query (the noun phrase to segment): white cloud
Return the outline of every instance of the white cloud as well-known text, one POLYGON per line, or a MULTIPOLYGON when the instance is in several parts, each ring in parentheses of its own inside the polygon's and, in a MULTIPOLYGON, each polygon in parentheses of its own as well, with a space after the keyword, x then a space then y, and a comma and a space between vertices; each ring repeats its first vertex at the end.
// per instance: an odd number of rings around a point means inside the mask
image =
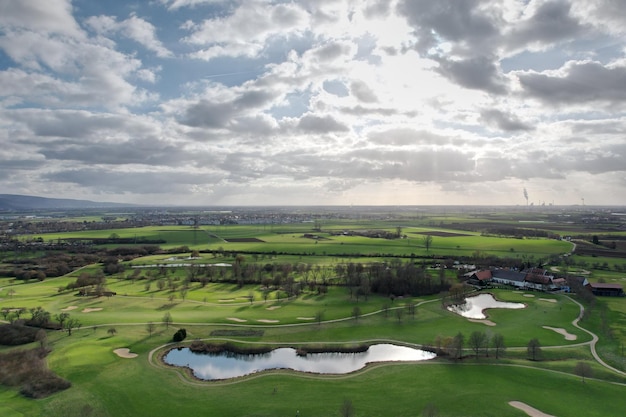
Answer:
POLYGON ((611 203, 626 201, 624 130, 626 67, 623 18, 611 1, 577 2, 570 1, 466 0, 315 0, 273 1, 161 0, 157 2, 105 2, 92 9, 89 2, 73 3, 55 0, 45 7, 34 1, 0 3, 0 44, 5 64, 0 70, 0 141, 9 144, 0 150, 0 184, 6 191, 154 203, 162 200, 201 204, 441 204, 523 203, 520 190, 527 187, 536 200, 563 204, 584 198, 611 203))
POLYGON ((88 18, 85 23, 99 34, 103 35, 119 33, 128 38, 133 40, 154 52, 160 57, 171 57, 172 53, 159 41, 156 35, 156 29, 152 24, 132 13, 129 18, 118 22, 115 17, 109 16, 96 16, 88 18))
POLYGON ((183 41, 192 45, 204 48, 191 53, 192 57, 208 60, 222 56, 240 56, 255 57, 263 50, 267 41, 273 37, 283 37, 287 33, 300 33, 306 30, 308 26, 308 16, 302 9, 295 4, 265 4, 260 2, 253 1, 241 3, 229 16, 207 19, 197 24, 186 23, 184 27, 192 31, 183 41))
POLYGON ((77 38, 81 38, 83 36, 78 24, 72 14, 72 5, 70 0, 47 0, 44 2, 37 0, 20 0, 18 1, 4 1, 0 3, 0 27, 50 33, 77 38))

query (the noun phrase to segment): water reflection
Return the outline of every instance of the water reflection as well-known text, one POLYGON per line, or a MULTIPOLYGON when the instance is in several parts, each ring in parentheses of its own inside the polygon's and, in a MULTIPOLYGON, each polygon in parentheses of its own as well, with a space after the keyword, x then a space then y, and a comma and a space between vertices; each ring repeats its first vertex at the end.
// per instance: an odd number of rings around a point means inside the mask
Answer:
POLYGON ((294 348, 279 348, 265 354, 237 354, 230 352, 224 352, 217 354, 198 354, 191 352, 188 348, 174 349, 167 353, 164 358, 165 363, 172 365, 189 367, 197 378, 211 380, 232 378, 271 369, 290 369, 298 371, 325 374, 343 374, 355 371, 364 367, 367 363, 387 361, 420 361, 434 358, 435 354, 423 350, 388 344, 371 345, 367 351, 356 353, 315 353, 304 356, 298 356, 294 348))
POLYGON ((465 303, 457 305, 449 306, 448 310, 467 318, 476 319, 485 319, 486 317, 482 310, 493 308, 499 308, 518 309, 525 308, 525 304, 521 303, 505 302, 498 301, 490 294, 485 293, 472 297, 465 298, 465 303))

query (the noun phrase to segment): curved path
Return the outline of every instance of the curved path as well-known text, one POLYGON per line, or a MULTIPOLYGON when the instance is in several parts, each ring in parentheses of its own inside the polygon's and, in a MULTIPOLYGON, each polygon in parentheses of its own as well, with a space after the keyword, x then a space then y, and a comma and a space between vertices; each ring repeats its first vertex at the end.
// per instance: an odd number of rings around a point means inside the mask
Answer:
POLYGON ((579 316, 571 323, 576 327, 592 336, 592 340, 584 344, 589 344, 592 354, 595 360, 601 365, 610 370, 623 376, 626 376, 626 372, 617 369, 609 365, 601 359, 596 350, 596 345, 599 339, 597 335, 590 331, 582 327, 577 323, 582 319, 584 312, 584 307, 582 304, 568 296, 564 296, 566 297, 578 305, 580 309, 579 316))

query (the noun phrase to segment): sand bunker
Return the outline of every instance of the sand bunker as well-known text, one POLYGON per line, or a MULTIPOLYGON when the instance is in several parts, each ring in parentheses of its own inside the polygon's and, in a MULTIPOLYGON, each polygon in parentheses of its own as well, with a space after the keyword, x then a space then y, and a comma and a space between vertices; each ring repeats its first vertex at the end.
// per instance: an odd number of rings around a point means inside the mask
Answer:
POLYGON ((556 417, 542 412, 522 402, 516 401, 510 401, 508 404, 516 408, 525 412, 528 416, 533 417, 556 417))
POLYGON ((257 322, 268 323, 277 323, 280 321, 278 320, 261 319, 257 320, 257 322))
POLYGON ((68 307, 61 309, 61 311, 66 312, 66 311, 70 311, 79 308, 76 306, 68 306, 68 307))
POLYGON ((541 326, 545 329, 551 330, 556 332, 564 336, 566 340, 570 341, 572 340, 576 340, 577 336, 573 334, 568 333, 565 329, 561 328, 555 328, 547 326, 541 326))
POLYGON ((555 299, 539 298, 540 301, 544 301, 553 303, 557 303, 557 300, 555 299))
POLYGON ((524 297, 527 297, 532 298, 536 296, 532 294, 531 294, 523 294, 524 297))
POLYGON ((236 300, 234 299, 220 299, 217 301, 222 302, 233 302, 236 300))
POLYGON ((490 320, 482 319, 467 319, 471 322, 484 324, 488 326, 496 326, 496 323, 490 320))
POLYGON ((236 318, 232 317, 230 317, 226 319, 229 320, 237 322, 247 322, 247 320, 245 319, 236 318))
POLYGON ((273 306, 266 308, 266 309, 271 311, 274 310, 281 308, 283 306, 273 306))
POLYGON ((309 321, 311 320, 315 320, 315 317, 297 317, 298 320, 305 320, 309 321))
POLYGON ((83 313, 87 313, 99 311, 103 310, 103 308, 86 308, 82 310, 83 313))
POLYGON ((139 355, 138 354, 130 352, 130 349, 126 348, 119 348, 112 351, 117 355, 122 358, 126 358, 128 359, 135 358, 139 355))

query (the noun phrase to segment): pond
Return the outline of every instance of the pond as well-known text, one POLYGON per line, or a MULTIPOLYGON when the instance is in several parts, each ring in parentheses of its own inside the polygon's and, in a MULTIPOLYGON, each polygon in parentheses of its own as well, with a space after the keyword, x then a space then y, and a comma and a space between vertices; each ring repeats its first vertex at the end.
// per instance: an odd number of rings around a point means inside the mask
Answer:
POLYGON ((448 310, 467 318, 474 319, 486 319, 486 315, 482 312, 487 309, 496 308, 519 309, 525 308, 525 304, 521 303, 506 302, 502 302, 495 299, 492 294, 485 293, 475 296, 466 298, 465 303, 457 305, 449 306, 448 310))
POLYGON ((311 353, 300 357, 293 348, 278 348, 268 353, 260 354, 238 354, 230 352, 223 352, 215 354, 207 353, 195 353, 186 348, 170 350, 164 357, 164 362, 171 365, 189 367, 197 378, 205 380, 215 380, 232 378, 272 369, 289 369, 297 371, 324 374, 346 374, 363 368, 367 363, 389 361, 421 361, 431 359, 435 357, 434 353, 418 349, 390 344, 371 345, 367 351, 355 353, 311 353))

